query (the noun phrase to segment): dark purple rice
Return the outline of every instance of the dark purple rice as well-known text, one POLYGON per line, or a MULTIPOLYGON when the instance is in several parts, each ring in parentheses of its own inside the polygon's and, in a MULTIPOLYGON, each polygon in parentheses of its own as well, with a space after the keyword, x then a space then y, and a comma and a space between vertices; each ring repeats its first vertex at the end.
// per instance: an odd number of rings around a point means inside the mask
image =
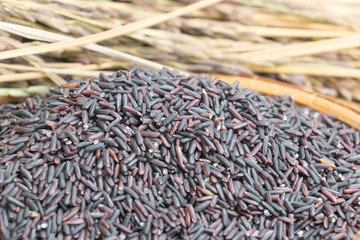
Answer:
POLYGON ((322 114, 306 107, 299 107, 289 98, 263 96, 248 89, 237 89, 237 83, 230 85, 206 75, 183 76, 165 69, 158 73, 133 68, 130 72, 119 71, 110 76, 101 75, 98 79, 71 82, 46 94, 45 98, 29 98, 22 104, 5 104, 0 107, 0 239, 51 239, 262 239, 352 239, 360 227, 360 142, 359 133, 333 116, 322 114))

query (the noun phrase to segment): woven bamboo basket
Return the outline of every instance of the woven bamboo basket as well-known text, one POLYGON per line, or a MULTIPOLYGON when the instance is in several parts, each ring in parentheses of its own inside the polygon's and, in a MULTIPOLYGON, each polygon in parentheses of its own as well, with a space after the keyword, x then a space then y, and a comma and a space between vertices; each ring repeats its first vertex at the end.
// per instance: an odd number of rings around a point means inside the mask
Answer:
POLYGON ((217 76, 222 80, 230 84, 231 84, 238 80, 240 82, 239 87, 244 88, 249 88, 260 93, 269 95, 278 96, 289 96, 293 97, 294 101, 301 105, 307 106, 315 109, 320 112, 331 114, 336 116, 340 119, 351 125, 358 130, 360 130, 360 110, 356 109, 351 105, 343 101, 323 95, 318 93, 305 90, 299 87, 294 86, 289 84, 277 81, 270 79, 259 77, 241 77, 217 74, 212 75, 217 76))

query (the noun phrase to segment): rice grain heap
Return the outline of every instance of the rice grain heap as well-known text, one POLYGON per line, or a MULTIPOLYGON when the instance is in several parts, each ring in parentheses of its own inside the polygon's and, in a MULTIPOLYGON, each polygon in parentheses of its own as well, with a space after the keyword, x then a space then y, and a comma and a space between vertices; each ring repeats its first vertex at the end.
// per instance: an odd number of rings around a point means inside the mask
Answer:
POLYGON ((165 69, 159 73, 133 68, 130 72, 119 71, 110 76, 101 75, 96 79, 72 82, 51 91, 44 97, 29 98, 22 104, 8 104, 0 106, 0 239, 164 239, 352 239, 360 226, 360 133, 332 116, 319 113, 307 107, 299 107, 289 98, 263 96, 248 89, 241 89, 205 75, 183 76, 165 69))

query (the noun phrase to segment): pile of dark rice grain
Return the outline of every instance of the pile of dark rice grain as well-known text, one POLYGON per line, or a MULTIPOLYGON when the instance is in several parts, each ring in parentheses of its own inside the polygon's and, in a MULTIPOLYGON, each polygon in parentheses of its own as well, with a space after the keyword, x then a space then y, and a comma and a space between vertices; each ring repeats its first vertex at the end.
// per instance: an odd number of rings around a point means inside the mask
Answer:
POLYGON ((1 106, 0 125, 0 239, 233 239, 352 239, 360 226, 360 133, 334 117, 297 105, 289 98, 263 96, 248 89, 241 89, 204 75, 183 76, 165 69, 159 73, 136 69, 129 71, 119 71, 111 76, 100 75, 98 79, 73 82, 52 90, 44 97, 29 98, 22 104, 1 106))

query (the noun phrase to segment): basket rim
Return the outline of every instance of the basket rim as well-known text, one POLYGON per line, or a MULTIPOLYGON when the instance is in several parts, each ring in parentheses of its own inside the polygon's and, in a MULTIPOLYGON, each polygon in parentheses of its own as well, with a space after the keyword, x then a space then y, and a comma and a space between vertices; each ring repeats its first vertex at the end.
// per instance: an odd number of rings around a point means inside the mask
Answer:
POLYGON ((335 98, 327 96, 323 94, 301 88, 290 84, 267 78, 256 76, 235 76, 213 73, 211 73, 212 76, 217 77, 221 80, 230 84, 239 81, 239 87, 244 88, 249 88, 260 93, 275 96, 286 96, 293 97, 294 101, 299 104, 313 108, 317 111, 337 116, 341 120, 352 126, 356 129, 360 131, 360 109, 358 109, 345 102, 343 102, 335 98))

